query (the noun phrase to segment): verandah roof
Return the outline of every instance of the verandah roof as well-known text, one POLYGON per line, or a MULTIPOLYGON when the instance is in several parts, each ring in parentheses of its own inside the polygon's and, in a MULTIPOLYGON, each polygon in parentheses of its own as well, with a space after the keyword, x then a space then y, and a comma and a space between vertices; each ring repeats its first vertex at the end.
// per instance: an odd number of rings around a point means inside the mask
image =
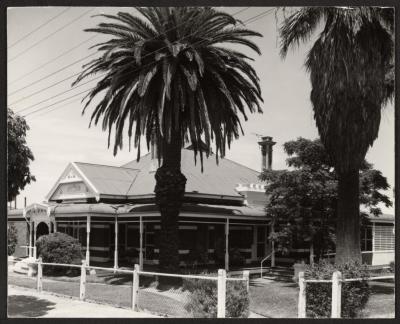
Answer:
MULTIPOLYGON (((60 215, 72 217, 92 214, 97 214, 107 216, 132 215, 140 216, 140 214, 159 213, 158 207, 154 204, 119 205, 100 203, 97 204, 61 204, 51 206, 51 215, 57 216, 60 215)), ((255 217, 267 220, 268 218, 262 207, 234 206, 220 206, 204 204, 192 204, 186 203, 182 205, 181 214, 190 213, 205 215, 205 214, 210 215, 233 216, 245 219, 249 217, 253 218, 255 217)))

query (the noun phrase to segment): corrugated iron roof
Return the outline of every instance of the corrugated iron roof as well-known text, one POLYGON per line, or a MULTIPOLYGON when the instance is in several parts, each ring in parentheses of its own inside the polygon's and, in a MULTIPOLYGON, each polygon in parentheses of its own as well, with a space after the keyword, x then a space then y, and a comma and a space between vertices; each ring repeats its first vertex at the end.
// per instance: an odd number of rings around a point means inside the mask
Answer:
MULTIPOLYGON (((204 158, 203 165, 204 170, 202 173, 199 157, 196 165, 194 161, 193 151, 188 149, 182 149, 181 167, 182 173, 186 176, 187 180, 186 187, 186 193, 190 193, 225 196, 241 197, 235 188, 239 183, 259 183, 259 172, 234 162, 228 159, 220 159, 218 166, 215 159, 215 155, 212 155, 208 158, 204 158)), ((127 194, 129 196, 153 194, 155 185, 154 171, 150 168, 151 162, 151 158, 149 153, 141 158, 139 162, 135 160, 122 166, 141 170, 127 194)))
POLYGON ((140 171, 131 168, 102 165, 78 162, 74 163, 86 177, 90 181, 100 194, 106 195, 110 195, 125 196, 128 191, 133 184, 136 177, 140 171))

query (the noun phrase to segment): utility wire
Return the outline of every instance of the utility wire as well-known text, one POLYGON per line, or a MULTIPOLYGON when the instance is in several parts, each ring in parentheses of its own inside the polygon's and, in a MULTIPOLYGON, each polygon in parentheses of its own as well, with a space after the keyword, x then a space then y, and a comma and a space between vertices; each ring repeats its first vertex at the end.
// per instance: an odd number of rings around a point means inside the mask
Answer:
MULTIPOLYGON (((92 90, 91 88, 84 91, 69 97, 61 100, 49 105, 34 111, 28 113, 23 117, 26 117, 36 112, 53 106, 57 104, 58 103, 62 102, 80 95, 84 93, 87 93, 92 90)), ((244 25, 250 24, 268 15, 266 14, 269 13, 274 9, 270 9, 258 15, 251 17, 243 22, 244 25), (259 17, 255 19, 254 20, 255 17, 259 17)), ((139 70, 140 69, 138 69, 129 72, 125 75, 133 73, 139 70)), ((140 67, 141 69, 146 66, 153 64, 154 63, 149 63, 145 65, 140 67)), ((194 44, 204 42, 204 40, 200 40, 200 41, 194 43, 194 44)), ((91 80, 83 84, 82 85, 86 84, 92 81, 94 81, 94 79, 91 80)), ((158 51, 157 49, 156 51, 146 54, 149 55, 158 51)), ((99 77, 103 76, 104 75, 100 75, 99 77)), ((67 91, 63 92, 64 93, 67 91)))
POLYGON ((71 52, 77 48, 97 37, 99 36, 97 35, 95 35, 85 40, 68 50, 64 52, 52 59, 46 62, 27 73, 21 76, 14 80, 13 80, 8 84, 9 86, 17 82, 18 81, 23 79, 28 76, 44 67, 45 67, 54 62, 60 58, 71 52))
POLYGON ((34 119, 40 116, 44 115, 48 113, 50 113, 56 110, 58 110, 73 103, 81 101, 81 98, 77 98, 74 100, 72 100, 61 105, 55 107, 46 111, 39 112, 33 116, 30 117, 30 120, 34 119))
MULTIPOLYGON (((94 52, 65 66, 41 78, 32 82, 25 86, 14 91, 8 94, 10 96, 29 87, 38 83, 72 66, 96 54, 99 54, 96 52, 94 52)), ((72 75, 66 79, 64 79, 64 81, 80 74, 80 72, 73 75, 72 75)))
MULTIPOLYGON (((50 77, 59 72, 60 72, 73 65, 84 60, 85 59, 94 55, 98 53, 96 52, 95 52, 91 54, 71 63, 66 66, 43 77, 38 80, 34 81, 23 87, 13 91, 8 94, 10 96, 14 94, 40 82, 50 77)), ((187 21, 183 23, 166 30, 165 33, 185 24, 189 23, 191 21, 187 21)), ((235 13, 231 15, 234 16, 249 9, 251 7, 247 7, 243 9, 242 9, 237 12, 235 12, 235 13)), ((80 72, 79 72, 63 80, 64 81, 65 81, 74 77, 80 74, 80 72)), ((159 49, 154 52, 156 52, 162 49, 168 47, 166 46, 164 47, 159 49)), ((154 39, 159 36, 158 35, 152 38, 153 39, 154 39)), ((153 52, 150 53, 146 55, 149 55, 155 53, 153 52)), ((37 92, 33 93, 36 94, 40 92, 41 91, 37 92)), ((27 98, 34 94, 32 94, 27 97, 24 98, 27 98)), ((42 90, 45 90, 49 88, 49 87, 46 88, 42 90)), ((188 35, 184 37, 191 36, 189 35, 188 35)), ((16 101, 12 103, 16 103, 16 101)), ((60 82, 56 83, 59 84, 60 82)), ((55 85, 50 86, 51 87, 55 85)))
MULTIPOLYGON (((84 91, 69 97, 56 102, 47 106, 41 108, 37 110, 28 113, 23 117, 26 117, 44 109, 51 107, 57 104, 58 103, 62 102, 80 95, 84 93, 88 93, 91 89, 91 88, 84 91)), ((270 9, 270 10, 265 11, 262 13, 245 20, 243 23, 245 25, 250 24, 266 16, 274 9, 270 9)), ((80 85, 84 85, 97 79, 97 77, 96 78, 80 85)), ((67 90, 62 93, 57 95, 58 96, 62 95, 70 90, 67 90)), ((147 64, 140 67, 142 68, 145 66, 151 65, 153 63, 149 63, 147 64)), ((136 69, 138 70, 131 71, 126 74, 129 74, 135 72, 140 69, 136 69)), ((146 54, 148 55, 152 54, 157 51, 161 49, 161 48, 153 52, 146 54)), ((193 44, 204 42, 203 41, 205 40, 201 40, 193 44)), ((98 77, 102 77, 104 74, 99 76, 98 77)), ((243 10, 239 11, 243 13, 243 10)), ((22 109, 25 110, 29 108, 27 108, 22 109)), ((72 88, 71 91, 72 90, 76 88, 72 88)), ((21 112, 22 110, 18 111, 21 112)), ((237 14, 240 12, 236 13, 237 14)))
POLYGON ((65 9, 52 18, 47 21, 36 28, 32 31, 27 34, 18 40, 8 46, 7 49, 10 49, 17 44, 31 35, 43 27, 63 14, 71 8, 69 7, 65 9))
POLYGON ((88 13, 94 10, 96 8, 89 9, 91 10, 85 11, 85 12, 66 24, 61 27, 57 29, 53 32, 49 34, 32 45, 23 51, 19 53, 10 59, 8 62, 12 62, 13 61, 19 57, 24 54, 29 50, 36 46, 45 40, 49 38, 65 28, 70 26, 71 24, 80 19, 88 13))
POLYGON ((51 107, 59 103, 63 102, 67 100, 78 96, 85 93, 89 92, 92 89, 90 88, 71 96, 58 101, 54 103, 38 109, 28 113, 22 117, 24 117, 24 118, 30 115, 43 110, 47 108, 51 107))
MULTIPOLYGON (((94 81, 102 77, 104 75, 101 75, 94 78, 76 86, 67 90, 65 90, 61 92, 43 100, 39 102, 33 104, 29 106, 17 111, 19 113, 21 113, 23 111, 28 110, 45 102, 60 96, 66 93, 74 90, 85 85, 94 81)), ((11 103, 10 105, 12 105, 11 103)))

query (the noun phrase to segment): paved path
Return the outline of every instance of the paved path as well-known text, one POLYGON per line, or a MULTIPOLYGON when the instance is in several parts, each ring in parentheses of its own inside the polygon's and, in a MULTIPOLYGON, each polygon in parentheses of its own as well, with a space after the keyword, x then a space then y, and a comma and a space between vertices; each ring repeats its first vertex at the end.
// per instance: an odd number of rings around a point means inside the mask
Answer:
POLYGON ((154 315, 142 312, 135 312, 128 309, 117 308, 111 306, 79 301, 75 299, 55 296, 45 292, 39 293, 34 290, 9 285, 8 290, 8 317, 34 317, 69 318, 73 317, 82 318, 84 317, 89 318, 129 318, 158 317, 154 315))

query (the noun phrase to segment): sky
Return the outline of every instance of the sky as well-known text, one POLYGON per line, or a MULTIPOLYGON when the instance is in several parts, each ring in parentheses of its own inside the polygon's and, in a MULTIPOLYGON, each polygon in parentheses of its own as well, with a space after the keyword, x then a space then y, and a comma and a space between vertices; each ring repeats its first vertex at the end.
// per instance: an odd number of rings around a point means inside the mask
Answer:
MULTIPOLYGON (((77 88, 71 88, 72 76, 80 72, 83 64, 96 57, 94 49, 88 47, 108 38, 85 32, 85 28, 94 27, 105 18, 92 16, 102 13, 113 14, 122 11, 138 14, 134 8, 114 7, 21 7, 8 9, 7 35, 8 57, 8 106, 16 112, 25 115, 30 129, 27 135, 27 142, 35 157, 30 170, 38 180, 25 188, 17 199, 17 206, 22 208, 24 196, 29 203, 44 201, 47 194, 69 162, 75 161, 120 166, 136 158, 136 150, 125 148, 114 157, 112 148, 107 149, 107 133, 103 132, 100 126, 88 128, 91 110, 82 115, 81 93, 93 86, 95 81, 77 88)), ((262 33, 263 38, 253 38, 260 48, 262 55, 243 49, 248 54, 256 60, 252 64, 259 76, 263 100, 263 114, 249 115, 248 121, 243 123, 244 135, 234 142, 226 154, 227 158, 259 171, 261 167, 261 155, 257 142, 257 134, 272 136, 277 143, 274 147, 273 158, 273 169, 286 169, 286 155, 283 150, 283 143, 301 137, 313 139, 318 137, 309 96, 311 90, 309 76, 304 66, 304 61, 312 41, 289 52, 285 61, 279 55, 279 44, 278 29, 281 21, 268 7, 231 7, 222 9, 246 23, 246 27, 262 33), (249 19, 261 14, 260 18, 249 19)), ((383 111, 378 138, 367 154, 367 160, 385 175, 392 188, 386 192, 393 200, 394 172, 394 106, 390 103, 383 111)), ((382 207, 383 212, 394 214, 393 208, 382 207)), ((142 152, 146 153, 147 149, 143 145, 142 152)))

